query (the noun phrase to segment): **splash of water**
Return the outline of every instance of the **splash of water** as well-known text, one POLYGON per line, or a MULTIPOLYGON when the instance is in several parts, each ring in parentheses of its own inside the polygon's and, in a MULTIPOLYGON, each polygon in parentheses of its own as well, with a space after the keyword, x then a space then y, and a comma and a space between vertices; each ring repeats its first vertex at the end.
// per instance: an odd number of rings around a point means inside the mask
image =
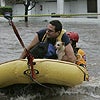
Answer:
POLYGON ((96 99, 100 99, 100 77, 94 78, 96 77, 91 77, 89 82, 82 82, 84 83, 73 88, 70 88, 66 90, 66 94, 71 95, 78 94, 90 96, 96 99))

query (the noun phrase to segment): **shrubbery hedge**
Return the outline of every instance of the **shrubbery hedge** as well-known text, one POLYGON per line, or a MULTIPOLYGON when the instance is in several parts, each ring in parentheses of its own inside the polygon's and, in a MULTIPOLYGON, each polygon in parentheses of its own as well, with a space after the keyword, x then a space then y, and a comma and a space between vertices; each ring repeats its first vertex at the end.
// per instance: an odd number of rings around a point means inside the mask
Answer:
POLYGON ((2 15, 6 12, 11 12, 12 14, 12 7, 6 6, 4 7, 0 7, 0 15, 2 15))

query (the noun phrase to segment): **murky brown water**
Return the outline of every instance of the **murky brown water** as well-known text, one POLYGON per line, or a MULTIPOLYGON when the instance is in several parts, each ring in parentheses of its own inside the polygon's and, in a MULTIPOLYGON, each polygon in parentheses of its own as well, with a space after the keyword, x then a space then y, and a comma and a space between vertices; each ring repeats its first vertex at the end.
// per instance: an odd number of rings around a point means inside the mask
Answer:
MULTIPOLYGON (((87 65, 90 76, 90 81, 83 84, 74 88, 66 90, 63 87, 59 89, 55 92, 55 96, 52 96, 52 98, 49 94, 45 99, 46 100, 83 100, 100 100, 100 76, 99 78, 100 72, 100 54, 99 56, 100 48, 100 25, 99 20, 98 20, 94 22, 92 20, 87 22, 83 20, 79 22, 75 19, 72 21, 67 21, 65 22, 61 20, 64 26, 67 30, 68 31, 77 31, 79 34, 80 38, 79 43, 78 45, 82 48, 83 48, 87 55, 87 65)), ((7 21, 1 21, 0 24, 0 63, 11 60, 19 58, 20 55, 23 50, 23 49, 20 44, 13 31, 11 25, 10 27, 7 21)), ((19 32, 19 33, 25 44, 26 47, 31 41, 34 36, 34 33, 47 25, 47 22, 45 21, 37 21, 33 20, 32 22, 29 22, 28 27, 26 27, 24 22, 23 21, 15 22, 15 24, 19 32)), ((14 100, 42 100, 43 100, 40 92, 39 91, 34 95, 35 94, 29 95, 31 94, 19 96, 16 99, 15 97, 14 100), (35 98, 37 95, 37 99, 35 98)), ((49 91, 43 89, 44 96, 50 93, 49 92, 49 91), (45 90, 46 92, 47 94, 45 94, 45 90)), ((6 100, 7 97, 8 99, 7 95, 1 95, 0 99, 1 98, 6 100)), ((13 99, 13 97, 10 96, 9 100, 13 100, 13 99)))

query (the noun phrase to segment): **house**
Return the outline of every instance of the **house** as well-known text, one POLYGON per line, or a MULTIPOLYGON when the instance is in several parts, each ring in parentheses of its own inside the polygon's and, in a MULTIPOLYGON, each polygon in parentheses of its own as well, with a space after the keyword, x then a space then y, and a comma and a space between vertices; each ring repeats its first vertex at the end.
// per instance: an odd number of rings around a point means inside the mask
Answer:
MULTIPOLYGON (((99 14, 100 12, 100 0, 37 0, 37 2, 35 8, 34 8, 28 13, 31 14, 84 14, 84 13, 86 14, 91 13, 95 13, 99 14)), ((24 15, 24 5, 22 4, 15 4, 17 5, 12 5, 13 9, 13 14, 16 15, 24 15)), ((0 0, 0 5, 3 6, 5 5, 5 1, 4 3, 5 0, 0 0)))

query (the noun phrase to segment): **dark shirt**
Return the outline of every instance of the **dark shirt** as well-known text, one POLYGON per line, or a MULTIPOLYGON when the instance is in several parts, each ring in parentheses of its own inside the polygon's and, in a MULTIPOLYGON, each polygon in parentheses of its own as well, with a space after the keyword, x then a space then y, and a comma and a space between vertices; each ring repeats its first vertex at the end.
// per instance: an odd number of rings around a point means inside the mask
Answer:
MULTIPOLYGON (((63 40, 61 41, 65 43, 65 46, 69 44, 70 42, 69 38, 65 32, 62 36, 61 40, 63 40)), ((35 33, 39 34, 38 35, 40 43, 41 42, 43 37, 46 32, 46 29, 43 29, 41 30, 35 33)), ((56 42, 56 38, 49 38, 48 37, 47 42, 53 44, 54 46, 56 42)))

